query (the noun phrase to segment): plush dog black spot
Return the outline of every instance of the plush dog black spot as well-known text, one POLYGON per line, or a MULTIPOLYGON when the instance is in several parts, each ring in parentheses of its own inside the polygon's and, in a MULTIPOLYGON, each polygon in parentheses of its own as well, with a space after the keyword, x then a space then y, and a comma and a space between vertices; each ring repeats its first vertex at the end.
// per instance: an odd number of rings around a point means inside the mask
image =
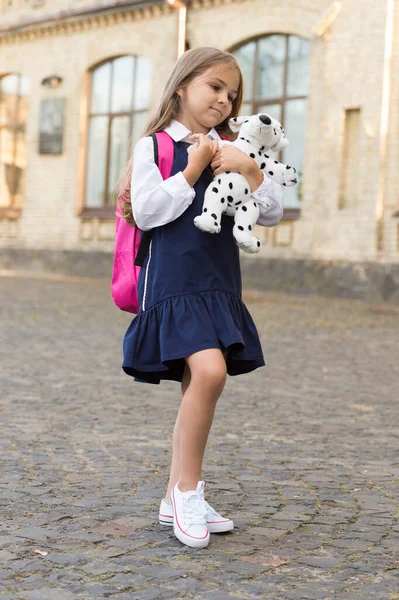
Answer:
POLYGON ((264 162, 262 162, 260 168, 263 169, 266 167, 266 163, 264 162))
POLYGON ((246 191, 244 191, 246 195, 250 192, 249 191, 246 187, 245 190, 246 191))
POLYGON ((217 193, 218 193, 218 188, 214 187, 212 188, 212 192, 217 193))
POLYGON ((255 154, 254 153, 250 153, 250 157, 254 159, 255 158, 255 154))
POLYGON ((234 198, 231 196, 227 196, 228 203, 229 201, 230 203, 233 202, 234 198))
POLYGON ((229 189, 233 189, 233 183, 231 182, 229 182, 229 189))
POLYGON ((215 221, 217 219, 217 215, 213 213, 211 215, 213 219, 214 217, 215 221))
POLYGON ((240 231, 244 231, 244 228, 242 226, 238 226, 238 228, 240 231))
POLYGON ((248 227, 249 231, 252 231, 252 227, 250 224, 248 227))
POLYGON ((273 176, 274 172, 273 174, 273 171, 269 171, 269 173, 268 171, 269 175, 273 176))
POLYGON ((225 198, 221 198, 221 200, 220 200, 223 205, 225 202, 225 198))

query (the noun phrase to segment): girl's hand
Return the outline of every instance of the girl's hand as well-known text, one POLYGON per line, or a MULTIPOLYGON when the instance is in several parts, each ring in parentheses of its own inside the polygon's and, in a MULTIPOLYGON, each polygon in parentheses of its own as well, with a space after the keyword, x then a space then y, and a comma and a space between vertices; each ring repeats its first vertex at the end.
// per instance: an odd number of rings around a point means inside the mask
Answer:
POLYGON ((189 138, 194 141, 193 147, 191 149, 189 155, 189 163, 191 162, 195 164, 201 169, 201 173, 209 165, 218 149, 218 144, 216 140, 212 140, 203 134, 194 134, 189 138))
POLYGON ((188 163, 186 168, 183 172, 183 174, 190 185, 193 186, 198 179, 205 168, 209 165, 218 149, 218 144, 216 140, 211 140, 203 134, 193 134, 190 139, 194 141, 194 143, 188 154, 188 163))
POLYGON ((214 175, 229 171, 241 173, 247 180, 250 185, 252 192, 260 186, 263 181, 263 174, 253 159, 234 146, 230 145, 223 146, 217 151, 211 164, 214 175))
POLYGON ((212 162, 211 166, 215 176, 225 171, 242 172, 242 168, 247 169, 253 167, 254 160, 236 147, 231 145, 223 145, 217 152, 212 162))

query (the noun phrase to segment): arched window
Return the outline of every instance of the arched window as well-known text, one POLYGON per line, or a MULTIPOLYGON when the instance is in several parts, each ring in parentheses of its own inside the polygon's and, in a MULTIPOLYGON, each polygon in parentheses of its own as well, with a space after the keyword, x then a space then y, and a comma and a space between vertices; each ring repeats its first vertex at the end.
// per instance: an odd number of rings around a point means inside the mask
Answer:
POLYGON ((137 139, 144 127, 147 119, 151 92, 151 61, 146 58, 127 55, 112 59, 94 68, 91 72, 86 168, 85 208, 98 209, 109 207, 115 198, 115 186, 122 175, 127 163, 131 138, 137 139))
POLYGON ((29 93, 29 81, 27 77, 17 74, 10 74, 0 78, 0 209, 6 209, 9 216, 18 215, 22 207, 24 191, 26 164, 26 147, 25 134, 28 111, 29 93))
POLYGON ((273 34, 249 42, 233 50, 242 70, 244 79, 244 101, 241 114, 254 114, 264 111, 280 121, 283 125, 290 143, 279 158, 283 162, 291 164, 298 169, 299 181, 297 187, 284 189, 285 207, 292 208, 300 208, 302 175, 305 144, 305 135, 308 87, 308 69, 310 45, 309 41, 299 37, 291 35, 273 34))

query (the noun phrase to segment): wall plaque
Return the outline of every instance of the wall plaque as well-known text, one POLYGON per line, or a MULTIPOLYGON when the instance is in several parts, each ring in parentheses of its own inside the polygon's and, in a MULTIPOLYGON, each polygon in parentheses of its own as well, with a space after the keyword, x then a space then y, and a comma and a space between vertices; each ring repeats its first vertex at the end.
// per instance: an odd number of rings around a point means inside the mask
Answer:
POLYGON ((45 99, 41 100, 40 108, 39 141, 39 154, 62 154, 64 111, 65 99, 61 98, 56 98, 54 99, 45 99))

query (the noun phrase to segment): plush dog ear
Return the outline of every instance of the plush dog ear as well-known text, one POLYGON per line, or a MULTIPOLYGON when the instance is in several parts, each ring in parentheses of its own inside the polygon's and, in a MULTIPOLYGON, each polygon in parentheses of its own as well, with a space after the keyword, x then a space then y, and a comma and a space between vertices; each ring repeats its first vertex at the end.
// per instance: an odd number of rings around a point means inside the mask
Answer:
POLYGON ((270 149, 274 152, 278 152, 287 147, 288 145, 289 147, 289 141, 284 137, 280 137, 276 144, 273 145, 270 149))
POLYGON ((236 117, 229 119, 229 127, 233 132, 237 132, 240 130, 241 126, 245 119, 249 118, 245 116, 238 116, 240 117, 236 117))

